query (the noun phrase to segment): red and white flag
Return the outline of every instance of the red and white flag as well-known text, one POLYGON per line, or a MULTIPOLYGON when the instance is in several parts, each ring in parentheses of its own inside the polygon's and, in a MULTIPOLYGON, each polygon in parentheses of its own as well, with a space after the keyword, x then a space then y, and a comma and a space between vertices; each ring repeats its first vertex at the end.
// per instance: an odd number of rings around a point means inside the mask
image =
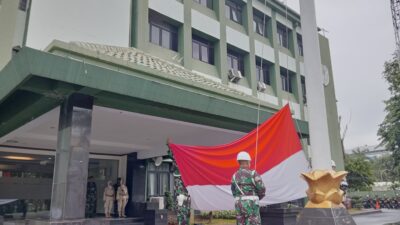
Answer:
POLYGON ((200 210, 229 210, 234 209, 234 199, 232 196, 230 187, 232 175, 235 173, 239 166, 236 160, 237 154, 241 151, 245 151, 249 153, 252 158, 252 169, 255 169, 261 176, 266 187, 266 197, 259 201, 261 205, 273 204, 285 202, 305 197, 305 193, 307 186, 304 180, 300 177, 300 173, 309 171, 308 164, 304 153, 292 119, 289 106, 287 105, 265 122, 258 127, 258 142, 257 139, 257 129, 255 129, 240 139, 228 144, 217 146, 193 146, 181 145, 170 143, 169 146, 174 156, 181 174, 184 185, 187 187, 192 200, 192 208, 200 210), (259 146, 256 150, 256 142, 259 146))

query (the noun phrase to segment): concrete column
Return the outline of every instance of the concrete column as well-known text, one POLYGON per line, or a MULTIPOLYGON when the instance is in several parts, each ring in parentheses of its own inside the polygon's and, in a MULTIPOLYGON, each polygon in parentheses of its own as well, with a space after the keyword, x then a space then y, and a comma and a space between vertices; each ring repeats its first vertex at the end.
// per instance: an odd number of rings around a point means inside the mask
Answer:
POLYGON ((226 27, 226 20, 227 20, 225 16, 225 1, 220 0, 222 1, 217 1, 217 4, 215 4, 216 8, 216 12, 218 19, 220 23, 220 38, 219 42, 215 45, 215 64, 221 77, 220 77, 223 84, 228 84, 228 78, 227 57, 227 48, 226 27))
POLYGON ((245 8, 246 14, 246 21, 245 19, 246 24, 245 28, 246 28, 248 36, 249 36, 249 47, 250 45, 249 53, 246 60, 248 65, 248 70, 246 70, 247 74, 248 74, 250 87, 252 91, 253 96, 257 96, 257 84, 256 69, 255 48, 255 43, 253 27, 253 6, 252 1, 254 0, 248 0, 245 8))
POLYGON ((315 5, 314 0, 300 0, 301 23, 302 27, 304 52, 304 61, 306 77, 307 91, 307 96, 309 119, 309 129, 311 145, 311 151, 312 165, 313 169, 320 169, 325 170, 331 169, 331 156, 329 136, 327 122, 327 118, 324 89, 323 86, 323 78, 321 60, 320 49, 316 22, 315 5))
POLYGON ((279 51, 280 47, 278 41, 277 29, 276 12, 274 11, 272 12, 271 23, 271 43, 274 49, 275 61, 273 68, 273 73, 271 73, 271 82, 274 89, 275 93, 278 98, 278 102, 279 106, 282 106, 282 95, 283 97, 282 90, 282 86, 280 74, 280 70, 279 51))
POLYGON ((193 1, 191 0, 186 0, 183 2, 184 6, 184 23, 182 27, 182 39, 183 43, 181 42, 182 43, 182 47, 180 50, 180 52, 184 59, 183 63, 185 68, 192 70, 192 31, 191 16, 191 12, 193 1))
POLYGON ((93 98, 90 96, 79 94, 73 94, 66 99, 62 104, 60 108, 58 139, 55 161, 52 193, 50 215, 50 220, 60 220, 79 219, 84 218, 85 214, 87 178, 88 174, 89 151, 91 129, 93 98))
POLYGON ((130 47, 134 47, 146 51, 148 45, 149 39, 149 27, 148 18, 149 14, 148 5, 149 5, 148 0, 131 0, 131 8, 130 31, 130 47))

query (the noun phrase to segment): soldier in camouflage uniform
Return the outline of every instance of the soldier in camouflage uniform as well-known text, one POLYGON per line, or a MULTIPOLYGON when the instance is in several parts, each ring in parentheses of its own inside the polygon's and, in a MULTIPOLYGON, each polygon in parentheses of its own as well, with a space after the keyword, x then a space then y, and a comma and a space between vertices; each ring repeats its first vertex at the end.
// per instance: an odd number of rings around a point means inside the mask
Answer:
POLYGON ((86 204, 85 211, 86 217, 93 217, 96 215, 97 197, 97 189, 96 184, 93 180, 93 176, 90 176, 88 179, 87 187, 86 200, 86 204))
MULTIPOLYGON (((190 210, 191 202, 189 194, 187 190, 182 181, 180 173, 171 151, 169 151, 168 154, 173 161, 172 170, 173 170, 174 180, 174 208, 176 212, 178 225, 189 225, 190 215, 190 210)), ((169 142, 169 140, 167 140, 167 145, 169 142)))
POLYGON ((256 171, 250 170, 250 163, 251 159, 249 154, 245 152, 240 152, 237 157, 240 167, 238 171, 233 175, 231 183, 231 187, 232 193, 235 199, 235 205, 237 224, 240 225, 261 225, 261 220, 259 210, 259 202, 265 195, 265 187, 263 182, 261 178, 256 171))

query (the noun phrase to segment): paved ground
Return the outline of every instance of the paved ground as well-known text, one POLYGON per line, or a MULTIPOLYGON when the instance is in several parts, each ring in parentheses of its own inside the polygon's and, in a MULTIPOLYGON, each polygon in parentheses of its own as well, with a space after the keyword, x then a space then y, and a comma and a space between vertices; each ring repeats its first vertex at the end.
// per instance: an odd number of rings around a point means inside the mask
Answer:
POLYGON ((391 223, 400 222, 400 210, 392 210, 382 209, 382 213, 371 214, 367 215, 363 215, 355 216, 353 217, 357 225, 383 225, 389 223, 391 223))

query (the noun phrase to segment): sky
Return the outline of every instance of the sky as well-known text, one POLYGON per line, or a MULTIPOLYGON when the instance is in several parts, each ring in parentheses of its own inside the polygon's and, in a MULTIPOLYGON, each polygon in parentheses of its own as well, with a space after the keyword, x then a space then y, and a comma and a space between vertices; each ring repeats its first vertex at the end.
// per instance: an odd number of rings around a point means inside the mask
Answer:
MULTIPOLYGON (((377 130, 385 115, 383 101, 389 98, 388 86, 382 76, 384 62, 392 57, 395 47, 394 34, 391 17, 389 0, 316 0, 317 22, 319 26, 328 31, 324 34, 330 39, 330 45, 338 110, 339 115, 343 118, 342 128, 348 123, 348 129, 345 139, 345 149, 350 149, 358 146, 378 144, 377 130)), ((39 49, 43 49, 55 39, 66 41, 82 41, 128 47, 129 29, 129 10, 130 0, 34 0, 32 8, 27 41, 28 46, 39 49)), ((288 6, 299 11, 299 0, 284 0, 288 6)))

